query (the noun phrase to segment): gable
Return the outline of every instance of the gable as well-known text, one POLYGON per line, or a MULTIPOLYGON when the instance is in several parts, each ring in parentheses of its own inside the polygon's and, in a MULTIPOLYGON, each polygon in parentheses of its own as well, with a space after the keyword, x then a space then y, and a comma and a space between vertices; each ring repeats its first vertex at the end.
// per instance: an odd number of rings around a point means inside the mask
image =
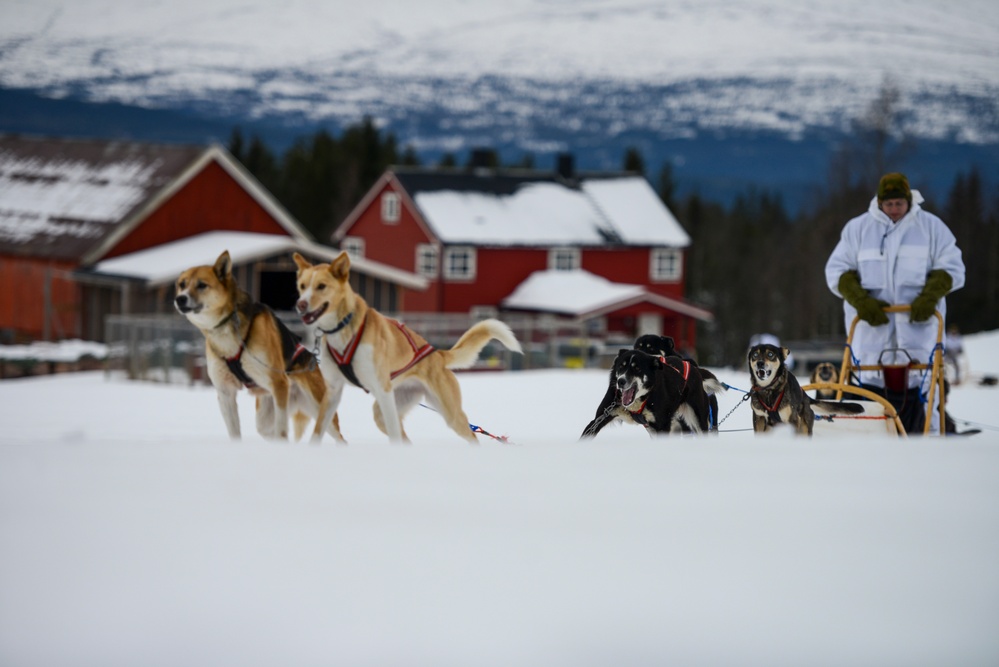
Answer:
POLYGON ((288 232, 245 190, 216 161, 210 161, 168 198, 156 205, 148 214, 140 216, 138 223, 119 238, 115 235, 112 246, 102 248, 101 259, 111 258, 193 236, 208 231, 225 231, 248 232, 288 236, 288 232))

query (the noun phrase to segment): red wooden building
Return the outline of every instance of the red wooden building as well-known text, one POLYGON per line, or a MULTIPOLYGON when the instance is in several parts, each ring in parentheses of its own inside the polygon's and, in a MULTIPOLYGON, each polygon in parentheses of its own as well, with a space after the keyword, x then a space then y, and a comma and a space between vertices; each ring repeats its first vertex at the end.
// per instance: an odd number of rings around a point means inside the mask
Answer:
MULTIPOLYGON (((166 145, 130 142, 48 139, 0 136, 0 285, 0 342, 29 339, 102 338, 105 314, 159 312, 170 309, 171 281, 154 284, 136 277, 107 275, 89 270, 108 261, 211 232, 273 235, 301 243, 303 251, 315 248, 310 234, 222 147, 166 145)), ((253 265, 241 268, 247 288, 259 299, 261 293, 294 303, 294 267, 290 262, 290 249, 282 246, 284 269, 272 271, 255 255, 253 265)), ((177 272, 201 261, 192 256, 178 258, 177 272)), ((281 310, 288 304, 264 301, 281 310)), ((410 286, 424 282, 415 276, 410 286)))
POLYGON ((711 320, 711 312, 685 301, 685 251, 691 240, 645 179, 633 174, 575 174, 564 158, 558 172, 396 168, 386 172, 333 234, 333 241, 349 253, 418 274, 428 279, 428 289, 407 299, 407 310, 438 313, 460 313, 508 310, 542 312, 592 321, 594 330, 629 339, 644 332, 673 335, 680 347, 694 349, 697 321, 711 320), (576 272, 584 285, 589 277, 598 277, 624 289, 610 303, 576 303, 580 295, 565 281, 547 279, 551 272, 576 272), (576 305, 563 308, 557 304, 571 302, 576 305), (531 295, 523 292, 529 280, 531 295))

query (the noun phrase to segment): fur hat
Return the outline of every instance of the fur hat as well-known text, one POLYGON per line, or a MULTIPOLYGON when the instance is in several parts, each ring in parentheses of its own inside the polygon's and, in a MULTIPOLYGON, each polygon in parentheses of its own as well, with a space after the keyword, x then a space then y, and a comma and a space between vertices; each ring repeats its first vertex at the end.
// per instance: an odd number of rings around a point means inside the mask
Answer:
POLYGON ((877 192, 877 197, 879 204, 886 199, 899 199, 904 198, 911 206, 912 202, 912 196, 910 187, 907 179, 905 175, 900 173, 890 173, 883 176, 880 181, 877 192))

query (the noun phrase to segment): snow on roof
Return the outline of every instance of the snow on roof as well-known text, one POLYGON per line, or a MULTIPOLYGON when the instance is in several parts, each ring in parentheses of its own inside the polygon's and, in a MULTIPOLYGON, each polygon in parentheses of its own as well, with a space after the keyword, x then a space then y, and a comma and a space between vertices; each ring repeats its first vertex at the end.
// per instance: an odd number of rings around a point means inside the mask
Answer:
POLYGON ((690 244, 690 238, 643 178, 630 177, 583 180, 579 190, 553 181, 523 184, 510 195, 489 192, 438 190, 414 193, 414 200, 425 220, 443 242, 483 245, 596 245, 608 243, 684 247, 690 244))
POLYGON ((590 179, 582 181, 581 188, 594 203, 607 217, 611 225, 625 242, 633 244, 663 245, 673 247, 688 247, 691 242, 690 237, 644 178, 640 177, 629 177, 612 179, 590 179))
POLYGON ((548 312, 577 317, 594 317, 634 303, 647 302, 706 321, 714 319, 710 312, 679 300, 648 292, 643 286, 617 283, 583 270, 561 271, 555 270, 535 271, 500 303, 508 309, 548 312))
POLYGON ((5 136, 0 138, 0 250, 54 257, 77 258, 96 245, 204 151, 204 147, 168 146, 122 142, 35 139, 5 136))
MULTIPOLYGON (((228 250, 234 265, 241 265, 283 253, 297 252, 328 261, 338 256, 340 250, 283 235, 225 231, 213 231, 98 262, 85 273, 140 280, 152 286, 172 283, 182 271, 194 266, 214 264, 221 252, 228 250)), ((411 289, 425 289, 428 283, 423 277, 362 258, 351 257, 352 270, 389 281, 411 289)))

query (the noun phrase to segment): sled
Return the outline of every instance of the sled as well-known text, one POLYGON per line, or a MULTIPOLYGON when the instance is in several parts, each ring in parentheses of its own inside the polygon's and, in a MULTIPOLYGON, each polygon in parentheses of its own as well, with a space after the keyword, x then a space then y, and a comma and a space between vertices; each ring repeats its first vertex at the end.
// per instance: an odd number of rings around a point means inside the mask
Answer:
MULTIPOLYGON (((861 371, 880 371, 885 378, 902 367, 881 363, 873 365, 853 364, 852 345, 853 337, 860 318, 855 316, 849 330, 841 364, 839 382, 833 383, 812 383, 802 388, 807 391, 817 389, 836 390, 836 400, 842 400, 844 394, 852 394, 862 396, 880 404, 885 416, 901 438, 907 435, 895 408, 888 400, 874 392, 849 384, 849 379, 853 373, 861 371)), ((928 435, 931 429, 933 405, 936 397, 939 396, 939 429, 942 436, 945 432, 945 393, 944 389, 945 373, 943 358, 944 320, 941 314, 935 310, 934 315, 938 321, 937 343, 934 348, 931 363, 919 363, 911 361, 903 367, 907 378, 908 371, 930 371, 930 381, 927 398, 925 421, 923 433, 928 435)), ((911 307, 907 305, 892 305, 884 308, 885 313, 895 313, 908 312, 911 307)))

